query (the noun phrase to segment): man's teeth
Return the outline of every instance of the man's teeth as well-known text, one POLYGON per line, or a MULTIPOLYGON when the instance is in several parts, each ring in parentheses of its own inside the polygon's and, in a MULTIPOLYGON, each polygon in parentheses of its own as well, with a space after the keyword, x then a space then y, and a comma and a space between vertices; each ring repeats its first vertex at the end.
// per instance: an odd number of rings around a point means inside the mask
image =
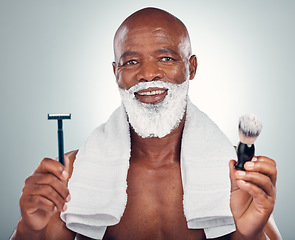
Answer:
POLYGON ((138 94, 142 96, 146 96, 155 95, 161 94, 165 92, 165 90, 157 90, 153 91, 145 92, 141 92, 139 93, 138 91, 138 94))

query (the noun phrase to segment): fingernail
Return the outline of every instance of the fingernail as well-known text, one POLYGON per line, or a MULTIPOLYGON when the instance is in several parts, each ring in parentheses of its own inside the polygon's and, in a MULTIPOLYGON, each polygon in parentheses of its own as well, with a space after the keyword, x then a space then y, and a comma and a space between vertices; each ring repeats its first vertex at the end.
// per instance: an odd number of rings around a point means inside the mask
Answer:
POLYGON ((69 176, 67 172, 65 170, 62 172, 62 176, 65 180, 68 179, 68 175, 69 176))
POLYGON ((254 164, 254 162, 248 161, 250 162, 246 162, 245 165, 247 168, 253 168, 254 164))
POLYGON ((245 176, 246 172, 245 174, 245 171, 237 171, 237 174, 240 176, 245 176))
POLYGON ((62 210, 64 213, 67 209, 67 205, 65 203, 62 210))
POLYGON ((246 181, 242 180, 238 180, 240 183, 245 184, 246 184, 246 181))
POLYGON ((254 156, 252 159, 252 161, 258 161, 257 157, 254 156))
POLYGON ((71 199, 70 193, 66 198, 66 202, 69 202, 71 199))

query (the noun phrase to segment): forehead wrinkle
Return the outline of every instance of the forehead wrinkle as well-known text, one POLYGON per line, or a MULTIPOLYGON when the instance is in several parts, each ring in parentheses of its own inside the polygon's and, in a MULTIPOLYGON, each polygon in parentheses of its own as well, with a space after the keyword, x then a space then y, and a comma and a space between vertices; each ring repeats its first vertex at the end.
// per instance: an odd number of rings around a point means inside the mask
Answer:
POLYGON ((135 51, 127 51, 125 52, 120 56, 120 60, 123 58, 136 55, 139 53, 135 51))
POLYGON ((156 50, 155 53, 170 53, 175 55, 179 55, 179 53, 178 53, 172 49, 170 48, 163 48, 156 50))

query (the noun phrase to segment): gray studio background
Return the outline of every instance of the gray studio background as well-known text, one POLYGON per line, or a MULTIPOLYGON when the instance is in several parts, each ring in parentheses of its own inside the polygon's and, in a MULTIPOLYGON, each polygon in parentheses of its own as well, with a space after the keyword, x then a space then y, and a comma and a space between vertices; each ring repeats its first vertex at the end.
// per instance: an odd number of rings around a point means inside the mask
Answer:
POLYGON ((200 1, 141 1, 47 0, 0 0, 0 101, 1 111, 0 138, 1 162, 0 187, 0 239, 7 239, 15 227, 20 216, 18 201, 26 177, 30 175, 44 157, 57 157, 56 121, 47 121, 47 113, 72 113, 72 120, 64 122, 65 151, 79 148, 83 142, 94 128, 104 122, 116 107, 121 103, 113 75, 111 63, 113 61, 112 40, 114 32, 121 22, 131 13, 146 6, 154 6, 166 9, 182 19, 189 29, 194 53, 197 55, 199 64, 195 80, 191 82, 190 93, 192 101, 213 118, 234 144, 238 144, 237 123, 240 115, 251 112, 257 113, 264 125, 264 129, 256 144, 257 153, 276 159, 278 168, 277 199, 274 216, 284 239, 291 240, 295 232, 293 219, 295 198, 294 155, 294 83, 295 1, 250 0, 246 1, 200 1))

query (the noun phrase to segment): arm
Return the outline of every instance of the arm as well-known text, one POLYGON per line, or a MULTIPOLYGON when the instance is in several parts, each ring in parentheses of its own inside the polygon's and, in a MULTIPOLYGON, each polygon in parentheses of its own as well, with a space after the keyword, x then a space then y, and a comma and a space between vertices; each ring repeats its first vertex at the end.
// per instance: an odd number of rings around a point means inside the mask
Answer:
POLYGON ((264 229, 264 230, 266 234, 269 238, 269 239, 274 240, 282 240, 282 238, 280 234, 279 230, 276 225, 273 215, 272 213, 270 217, 271 218, 269 218, 267 223, 264 229))
MULTIPOLYGON (((264 234, 268 237, 261 236, 262 240, 263 239, 269 240, 267 239, 274 240, 282 240, 282 238, 279 231, 277 227, 274 219, 272 213, 264 228, 264 234)), ((239 236, 240 235, 236 233, 232 233, 229 239, 240 239, 239 236)))
POLYGON ((265 157, 254 157, 251 161, 246 163, 245 166, 246 171, 239 171, 234 168, 235 161, 230 161, 231 196, 231 210, 233 214, 236 226, 236 232, 232 233, 230 237, 232 239, 245 239, 258 240, 267 239, 265 233, 266 233, 271 240, 281 239, 280 235, 271 216, 274 207, 276 196, 276 181, 277 173, 275 160, 265 157))
POLYGON ((29 239, 33 240, 38 239, 74 239, 76 234, 68 229, 66 227, 64 222, 60 218, 60 212, 65 211, 66 207, 66 202, 70 201, 69 192, 67 186, 68 181, 72 174, 73 168, 73 163, 75 159, 77 151, 73 151, 66 154, 65 159, 65 167, 55 160, 46 158, 42 160, 40 164, 33 174, 28 178, 26 179, 21 198, 20 199, 20 205, 22 216, 18 223, 15 231, 11 237, 12 240, 25 239, 29 239))

